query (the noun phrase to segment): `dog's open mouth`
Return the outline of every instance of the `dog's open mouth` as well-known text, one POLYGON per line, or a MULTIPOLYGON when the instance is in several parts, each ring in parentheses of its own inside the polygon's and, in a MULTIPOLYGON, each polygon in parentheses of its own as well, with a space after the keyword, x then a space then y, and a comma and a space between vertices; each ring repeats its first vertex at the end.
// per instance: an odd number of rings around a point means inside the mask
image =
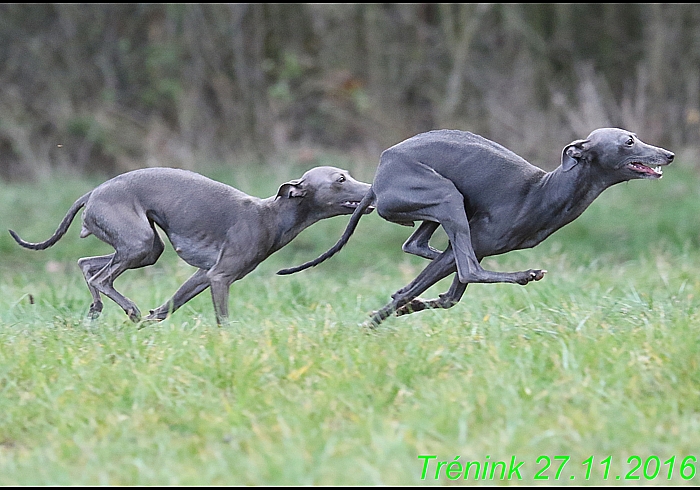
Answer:
MULTIPOLYGON (((356 209, 360 203, 360 201, 346 201, 341 204, 344 207, 351 209, 356 209)), ((376 208, 373 206, 369 206, 365 212, 366 213, 370 213, 376 208)))
POLYGON ((662 177, 663 172, 660 166, 652 165, 646 165, 639 162, 631 162, 626 165, 626 167, 639 174, 644 178, 658 178, 662 177))

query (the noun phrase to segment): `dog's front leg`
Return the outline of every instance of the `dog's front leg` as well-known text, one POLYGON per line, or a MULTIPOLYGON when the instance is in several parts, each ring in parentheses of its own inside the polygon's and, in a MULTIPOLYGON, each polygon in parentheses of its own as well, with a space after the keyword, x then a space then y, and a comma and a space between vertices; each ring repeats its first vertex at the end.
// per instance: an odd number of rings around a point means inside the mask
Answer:
POLYGON ((240 263, 233 264, 227 260, 223 253, 216 265, 207 272, 217 323, 220 326, 225 326, 228 322, 228 313, 229 291, 231 284, 235 281, 243 277, 255 267, 253 266, 243 268, 240 263))
POLYGON ((191 299, 209 287, 209 279, 207 276, 207 271, 203 269, 199 269, 186 281, 182 284, 171 298, 156 309, 150 310, 150 314, 144 319, 151 321, 162 321, 191 299))
POLYGON ((228 304, 230 283, 222 278, 212 278, 210 281, 210 287, 217 323, 217 325, 222 326, 228 322, 228 304))
POLYGON ((232 283, 241 279, 257 267, 257 265, 270 254, 264 251, 269 250, 268 244, 262 238, 266 235, 260 233, 259 228, 242 226, 238 229, 230 231, 228 239, 220 251, 217 261, 207 273, 218 326, 226 325, 228 321, 228 310, 229 290, 232 283))

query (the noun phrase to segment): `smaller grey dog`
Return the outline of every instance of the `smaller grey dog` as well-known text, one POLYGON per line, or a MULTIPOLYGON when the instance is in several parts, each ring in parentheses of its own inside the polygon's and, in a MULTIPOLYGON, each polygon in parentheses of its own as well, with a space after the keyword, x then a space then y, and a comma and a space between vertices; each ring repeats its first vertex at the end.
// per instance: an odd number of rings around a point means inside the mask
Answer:
MULTIPOLYGON (((184 261, 198 269, 163 305, 151 311, 146 320, 162 320, 209 286, 211 292, 217 321, 220 325, 228 319, 228 299, 230 285, 248 274, 270 255, 284 246, 310 225, 322 219, 352 213, 370 188, 370 184, 357 181, 346 171, 333 167, 323 166, 310 169, 299 179, 281 184, 276 196, 263 199, 250 196, 232 187, 190 171, 171 168, 150 168, 131 171, 110 179, 78 199, 70 208, 52 237, 40 243, 28 243, 11 230, 10 234, 23 247, 34 250, 43 250, 55 244, 66 232, 79 210, 84 207, 80 237, 93 235, 112 246, 116 251, 110 255, 81 258, 78 262, 93 298, 89 313, 89 318, 96 319, 103 309, 101 293, 115 301, 135 323, 141 320, 141 314, 135 303, 114 289, 113 283, 124 271, 154 264, 164 250, 164 244, 156 229, 155 224, 164 231, 177 253, 184 261)), ((371 206, 364 213, 372 212, 371 206)))

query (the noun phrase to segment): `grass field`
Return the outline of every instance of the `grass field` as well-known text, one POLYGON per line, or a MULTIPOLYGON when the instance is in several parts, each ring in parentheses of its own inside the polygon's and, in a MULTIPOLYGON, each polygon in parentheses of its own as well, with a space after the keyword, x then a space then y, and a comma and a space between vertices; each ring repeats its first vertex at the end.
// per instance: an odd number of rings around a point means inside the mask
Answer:
MULTIPOLYGON (((257 485, 634 484, 700 484, 700 252, 700 177, 688 162, 677 161, 658 182, 630 182, 607 190, 581 217, 533 249, 486 259, 483 265, 496 270, 548 269, 545 280, 527 285, 470 285, 461 303, 450 310, 430 311, 388 320, 373 334, 357 326, 419 272, 426 261, 401 253, 400 246, 412 230, 383 221, 374 214, 365 217, 343 252, 315 269, 285 277, 273 275, 277 269, 311 259, 334 243, 348 220, 342 216, 316 224, 231 288, 231 326, 216 327, 209 293, 200 295, 165 321, 138 330, 109 299, 99 322, 84 320, 91 299, 75 261, 80 257, 111 251, 94 237, 79 239, 78 221, 55 247, 39 253, 19 248, 5 230, 10 227, 32 242, 48 238, 72 202, 98 182, 67 178, 35 184, 0 185, 0 485, 257 485)), ((162 303, 193 272, 169 248, 156 266, 123 274, 116 286, 145 311, 162 303)), ((261 197, 275 194, 278 184, 306 169, 247 169, 235 171, 216 169, 204 173, 261 197)), ((350 169, 356 177, 370 181, 374 168, 350 169)), ((449 278, 423 295, 434 296, 448 288, 449 278)), ((318 164, 351 165, 333 160, 318 164)))

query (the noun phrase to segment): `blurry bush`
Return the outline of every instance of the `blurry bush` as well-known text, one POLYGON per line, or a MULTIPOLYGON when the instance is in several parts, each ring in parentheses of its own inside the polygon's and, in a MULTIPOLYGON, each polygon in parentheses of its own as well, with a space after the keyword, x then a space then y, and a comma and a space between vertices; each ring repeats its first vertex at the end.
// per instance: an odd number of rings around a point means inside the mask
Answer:
POLYGON ((676 150, 694 151, 700 131, 700 6, 693 4, 1 4, 0 9, 0 179, 30 179, 58 168, 81 173, 113 174, 138 167, 164 165, 192 168, 204 162, 291 161, 317 149, 351 152, 375 163, 382 150, 418 132, 444 127, 472 130, 494 139, 546 169, 558 165, 560 148, 598 126, 613 125, 636 131, 644 140, 676 150))

